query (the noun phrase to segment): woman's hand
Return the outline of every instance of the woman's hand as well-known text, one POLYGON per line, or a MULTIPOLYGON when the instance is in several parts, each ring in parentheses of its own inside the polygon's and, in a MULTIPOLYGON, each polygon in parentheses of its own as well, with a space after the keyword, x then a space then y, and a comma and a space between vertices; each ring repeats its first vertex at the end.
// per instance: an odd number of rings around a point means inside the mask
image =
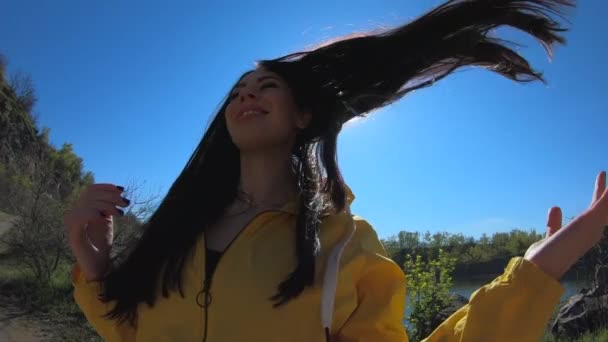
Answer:
POLYGON ((548 215, 547 234, 544 239, 531 245, 524 257, 527 260, 531 261, 548 274, 558 280, 569 270, 572 265, 601 240, 605 228, 608 224, 608 191, 606 187, 606 172, 602 171, 597 177, 590 207, 567 225, 561 229, 562 219, 562 214, 559 207, 551 208, 548 215))
POLYGON ((546 234, 544 238, 532 244, 527 250, 524 257, 525 259, 529 260, 529 256, 533 254, 538 248, 543 243, 560 229, 562 225, 562 212, 560 207, 555 206, 555 207, 550 208, 548 213, 547 220, 547 230, 546 234))
POLYGON ((113 216, 125 214, 115 206, 125 207, 129 205, 129 200, 121 197, 124 188, 109 184, 92 184, 85 189, 73 207, 64 214, 64 222, 71 249, 79 265, 87 280, 95 280, 100 278, 106 273, 109 262, 109 255, 113 240, 113 216))

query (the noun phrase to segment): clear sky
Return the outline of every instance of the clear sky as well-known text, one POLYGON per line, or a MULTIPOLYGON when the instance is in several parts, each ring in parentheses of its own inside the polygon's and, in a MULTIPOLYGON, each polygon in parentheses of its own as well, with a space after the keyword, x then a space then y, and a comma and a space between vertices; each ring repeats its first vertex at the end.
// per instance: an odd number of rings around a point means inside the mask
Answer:
MULTIPOLYGON (((28 1, 4 0, 0 17, 0 51, 9 61, 9 71, 21 70, 32 75, 40 99, 34 111, 39 113, 41 125, 51 127, 51 142, 57 146, 69 141, 99 182, 125 183, 131 180, 144 183, 148 191, 164 194, 185 164, 220 101, 238 76, 258 59, 278 57, 338 35, 407 22, 440 2, 427 0, 413 1, 218 1, 28 1)), ((449 77, 433 87, 416 92, 391 107, 380 110, 368 120, 352 124, 340 134, 339 159, 346 179, 357 197, 352 211, 367 218, 383 238, 404 230, 461 232, 472 236, 517 228, 544 229, 546 212, 551 205, 561 205, 565 216, 577 215, 589 204, 596 172, 608 168, 608 91, 605 58, 608 54, 608 41, 602 32, 608 3, 604 1, 583 1, 572 14, 568 46, 558 49, 551 63, 532 39, 512 31, 501 31, 526 45, 519 50, 539 69, 544 71, 549 84, 519 85, 482 70, 469 69, 449 77)))

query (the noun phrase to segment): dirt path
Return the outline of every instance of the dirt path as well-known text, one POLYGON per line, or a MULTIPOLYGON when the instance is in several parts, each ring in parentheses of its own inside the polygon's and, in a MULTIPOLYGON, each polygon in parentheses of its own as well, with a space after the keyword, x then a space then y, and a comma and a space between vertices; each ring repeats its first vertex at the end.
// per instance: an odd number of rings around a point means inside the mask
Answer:
POLYGON ((0 341, 5 342, 31 342, 48 341, 50 337, 47 333, 44 333, 42 325, 36 322, 23 311, 18 308, 13 304, 11 304, 4 298, 0 297, 0 341))

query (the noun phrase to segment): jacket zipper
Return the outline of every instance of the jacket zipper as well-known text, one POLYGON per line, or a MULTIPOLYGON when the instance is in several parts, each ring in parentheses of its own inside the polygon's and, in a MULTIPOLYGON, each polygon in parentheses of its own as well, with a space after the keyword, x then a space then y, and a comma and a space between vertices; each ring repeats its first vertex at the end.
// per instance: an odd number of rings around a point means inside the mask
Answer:
MULTIPOLYGON (((204 312, 204 320, 202 338, 201 342, 207 342, 208 322, 208 309, 211 303, 212 299, 210 288, 211 281, 212 277, 206 277, 209 271, 206 266, 206 259, 207 255, 205 255, 205 263, 203 266, 205 279, 203 279, 203 289, 198 293, 196 298, 197 304, 203 308, 204 312)), ((207 240, 205 239, 203 233, 204 245, 204 253, 207 254, 207 240)), ((219 265, 219 259, 218 262, 219 265)), ((216 267, 217 270, 217 264, 216 267)))
MULTIPOLYGON (((232 240, 224 250, 215 267, 215 270, 211 276, 207 277, 208 271, 206 266, 206 262, 203 266, 205 271, 204 274, 203 285, 203 289, 197 294, 196 298, 197 304, 204 309, 204 316, 203 332, 201 342, 207 342, 208 330, 208 325, 209 307, 212 302, 212 294, 211 289, 212 281, 228 251, 238 238, 247 231, 255 220, 256 220, 264 214, 271 212, 279 212, 290 213, 279 209, 268 209, 270 210, 265 210, 258 213, 248 221, 244 227, 232 240)), ((206 261, 207 244, 207 240, 203 232, 205 261, 206 261)))

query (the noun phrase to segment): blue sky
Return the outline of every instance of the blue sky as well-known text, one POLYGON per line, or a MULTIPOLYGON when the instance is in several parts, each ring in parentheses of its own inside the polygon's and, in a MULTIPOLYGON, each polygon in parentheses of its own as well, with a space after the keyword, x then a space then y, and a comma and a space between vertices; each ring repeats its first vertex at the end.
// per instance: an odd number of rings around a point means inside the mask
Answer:
MULTIPOLYGON (((125 183, 136 180, 149 192, 163 194, 184 166, 219 103, 239 75, 259 59, 276 57, 341 34, 407 22, 440 2, 436 1, 260 1, 234 2, 221 1, 163 2, 155 1, 4 1, 0 18, 0 51, 9 59, 9 71, 20 70, 31 74, 40 99, 34 111, 39 112, 41 125, 51 127, 51 142, 57 146, 70 141, 98 182, 125 183)), ((601 1, 583 1, 572 14, 568 46, 558 48, 551 63, 534 41, 520 33, 503 30, 504 36, 525 44, 519 51, 545 74, 550 83, 519 85, 482 70, 467 69, 374 114, 367 120, 351 124, 340 134, 339 159, 346 179, 357 196, 353 211, 371 221, 382 238, 404 230, 460 232, 472 236, 517 228, 544 228, 547 208, 560 204, 566 217, 580 213, 589 203, 596 172, 608 168, 607 137, 608 120, 605 57, 608 53, 608 42, 600 32, 608 5, 601 1)))

